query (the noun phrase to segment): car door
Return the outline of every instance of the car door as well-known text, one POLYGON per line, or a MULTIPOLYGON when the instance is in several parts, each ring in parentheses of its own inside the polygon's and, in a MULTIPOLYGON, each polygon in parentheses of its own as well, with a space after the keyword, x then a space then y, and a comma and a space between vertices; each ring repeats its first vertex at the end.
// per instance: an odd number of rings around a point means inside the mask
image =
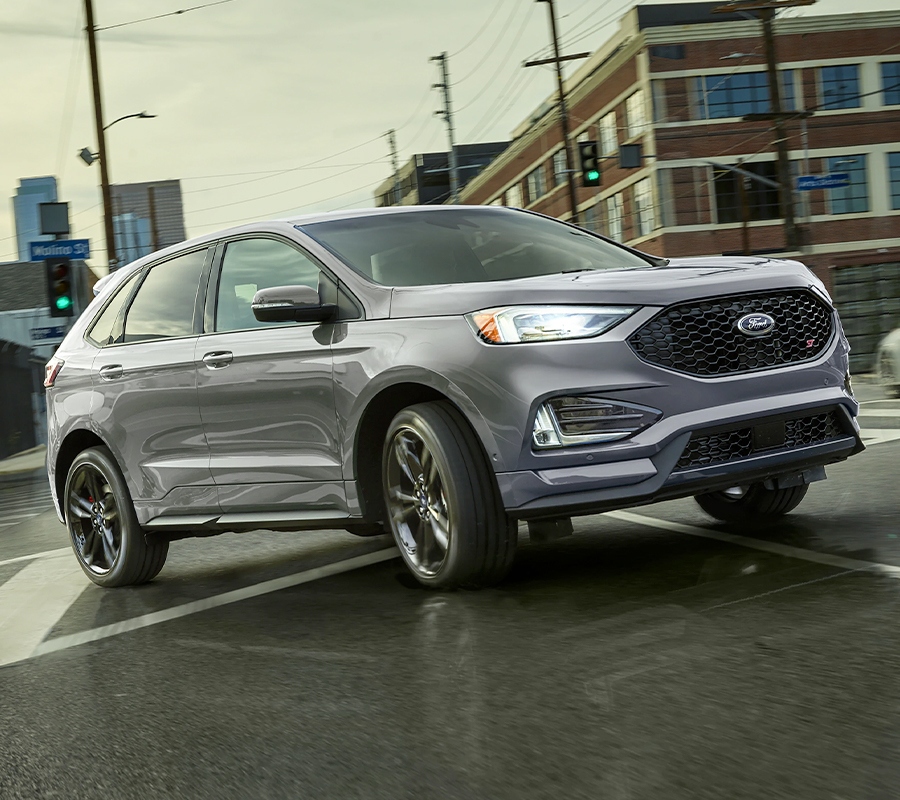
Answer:
POLYGON ((218 515, 217 493, 209 466, 209 454, 198 406, 194 355, 202 317, 202 302, 199 286, 206 276, 208 248, 202 247, 150 266, 132 281, 136 286, 107 334, 102 314, 89 335, 106 337, 92 364, 92 381, 95 393, 91 411, 92 420, 109 444, 125 474, 141 523, 160 515, 218 515))
POLYGON ((320 265, 296 244, 277 237, 258 235, 229 240, 220 245, 207 303, 206 332, 197 342, 196 361, 200 409, 211 458, 211 471, 217 487, 225 522, 347 516, 332 379, 331 325, 316 323, 263 323, 256 320, 251 309, 252 296, 261 288, 286 285, 306 285, 317 289, 326 277, 320 265))

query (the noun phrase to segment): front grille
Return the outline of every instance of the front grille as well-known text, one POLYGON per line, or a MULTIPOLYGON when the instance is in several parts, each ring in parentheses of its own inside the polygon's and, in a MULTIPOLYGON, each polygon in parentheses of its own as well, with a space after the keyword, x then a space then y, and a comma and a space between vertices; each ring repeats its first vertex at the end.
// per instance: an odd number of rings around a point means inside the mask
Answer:
POLYGON ((836 412, 828 411, 784 421, 784 443, 774 448, 761 448, 756 445, 753 425, 722 432, 708 433, 694 432, 673 471, 680 471, 730 462, 751 456, 761 452, 774 453, 823 442, 845 435, 836 412))
POLYGON ((716 298, 677 305, 663 310, 629 337, 627 342, 642 360, 666 368, 702 377, 730 375, 767 369, 804 362, 818 357, 829 344, 833 331, 833 314, 830 308, 810 292, 802 289, 716 298), (737 320, 750 313, 763 313, 773 317, 775 324, 772 334, 755 337, 744 334, 736 326, 737 320))

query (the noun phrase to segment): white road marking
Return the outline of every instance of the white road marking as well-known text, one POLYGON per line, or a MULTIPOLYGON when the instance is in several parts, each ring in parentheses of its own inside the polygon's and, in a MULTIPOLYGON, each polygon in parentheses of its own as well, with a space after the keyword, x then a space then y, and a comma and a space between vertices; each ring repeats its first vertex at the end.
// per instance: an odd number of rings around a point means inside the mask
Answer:
POLYGON ((731 534, 691 525, 647 516, 627 511, 606 512, 605 516, 632 523, 714 540, 767 552, 781 556, 848 570, 868 571, 900 579, 900 567, 877 562, 872 562, 808 550, 777 542, 772 542, 735 534, 731 534))
MULTIPOLYGON (((41 656, 165 622, 317 580, 399 557, 399 551, 392 547, 331 564, 235 590, 108 625, 72 634, 57 637, 37 644, 31 652, 19 656, 19 660, 41 656)), ((0 663, 12 663, 1 659, 0 663)))
POLYGON ((863 427, 861 430, 861 437, 864 443, 867 447, 873 445, 893 441, 900 439, 900 429, 872 429, 863 427))
POLYGON ((70 547, 55 549, 57 550, 45 551, 21 556, 0 561, 0 567, 14 563, 48 557, 59 556, 66 553, 70 554, 74 553, 70 547))
POLYGON ((69 551, 65 554, 41 558, 28 565, 0 587, 0 666, 16 662, 29 657, 36 647, 90 583, 69 551))
POLYGON ((861 410, 858 416, 859 419, 864 419, 867 417, 895 417, 900 416, 900 409, 892 408, 886 408, 882 409, 878 408, 873 408, 862 411, 861 410))

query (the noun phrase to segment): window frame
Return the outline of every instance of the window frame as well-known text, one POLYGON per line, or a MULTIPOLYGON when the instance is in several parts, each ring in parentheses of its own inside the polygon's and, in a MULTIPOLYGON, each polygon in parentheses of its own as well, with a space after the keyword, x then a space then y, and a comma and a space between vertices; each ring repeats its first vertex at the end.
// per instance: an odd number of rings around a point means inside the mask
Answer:
POLYGON ((819 66, 817 70, 819 105, 817 111, 843 111, 849 109, 862 108, 861 83, 861 74, 860 63, 853 64, 830 64, 819 66), (834 101, 829 102, 826 96, 826 86, 836 82, 830 79, 826 81, 825 76, 826 70, 841 70, 847 68, 853 68, 855 72, 854 78, 855 87, 849 98, 854 104, 848 105, 834 101))
POLYGON ((201 330, 203 317, 203 293, 208 280, 213 258, 214 247, 212 242, 206 242, 200 245, 191 247, 175 253, 169 254, 165 257, 143 266, 137 271, 138 277, 130 291, 130 295, 120 311, 106 347, 119 346, 135 346, 188 338, 197 336, 201 330), (172 336, 128 342, 123 341, 125 321, 137 294, 146 280, 150 270, 173 260, 202 250, 206 251, 195 298, 191 333, 178 336, 172 336))
POLYGON ((852 177, 850 186, 827 190, 827 202, 828 214, 834 216, 842 216, 848 214, 868 213, 871 209, 870 184, 868 179, 869 165, 868 153, 858 153, 824 158, 827 174, 846 172, 852 177), (836 204, 846 203, 851 204, 859 200, 864 200, 864 207, 860 209, 851 207, 844 210, 835 210, 836 204), (838 162, 849 159, 862 159, 862 168, 844 167, 838 162), (864 188, 864 194, 860 196, 855 195, 848 197, 841 196, 835 197, 835 193, 843 193, 857 189, 861 184, 864 188), (863 176, 863 182, 853 182, 853 175, 861 172, 863 176))
POLYGON ((890 209, 896 211, 900 211, 900 152, 887 152, 887 164, 888 188, 890 209), (892 157, 896 162, 896 166, 892 164, 892 157), (896 179, 892 176, 896 173, 896 179))
POLYGON ((881 92, 882 105, 889 106, 900 105, 900 70, 900 61, 886 61, 879 64, 880 68, 881 92), (886 71, 886 67, 895 67, 897 74, 890 79, 893 82, 889 85, 896 88, 888 88, 888 78, 886 71), (896 99, 889 100, 889 94, 896 99))
POLYGON ((220 239, 216 242, 210 266, 203 305, 201 330, 199 335, 224 335, 249 331, 269 330, 275 328, 322 325, 321 322, 274 323, 264 326, 223 331, 216 331, 215 326, 218 298, 218 291, 225 254, 228 243, 252 239, 270 239, 291 247, 315 264, 323 275, 328 279, 324 298, 320 287, 320 299, 324 303, 331 303, 338 306, 338 313, 334 321, 351 321, 363 318, 362 305, 339 277, 318 258, 297 242, 289 237, 266 231, 254 231, 237 234, 220 239))

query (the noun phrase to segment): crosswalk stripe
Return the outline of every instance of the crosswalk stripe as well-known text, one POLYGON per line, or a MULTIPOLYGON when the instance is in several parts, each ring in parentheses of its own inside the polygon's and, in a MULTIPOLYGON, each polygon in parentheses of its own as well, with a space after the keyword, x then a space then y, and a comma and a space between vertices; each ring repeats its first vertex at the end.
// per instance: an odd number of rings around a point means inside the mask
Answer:
POLYGON ((0 666, 20 661, 30 656, 41 642, 90 583, 70 553, 36 559, 0 587, 0 666))

